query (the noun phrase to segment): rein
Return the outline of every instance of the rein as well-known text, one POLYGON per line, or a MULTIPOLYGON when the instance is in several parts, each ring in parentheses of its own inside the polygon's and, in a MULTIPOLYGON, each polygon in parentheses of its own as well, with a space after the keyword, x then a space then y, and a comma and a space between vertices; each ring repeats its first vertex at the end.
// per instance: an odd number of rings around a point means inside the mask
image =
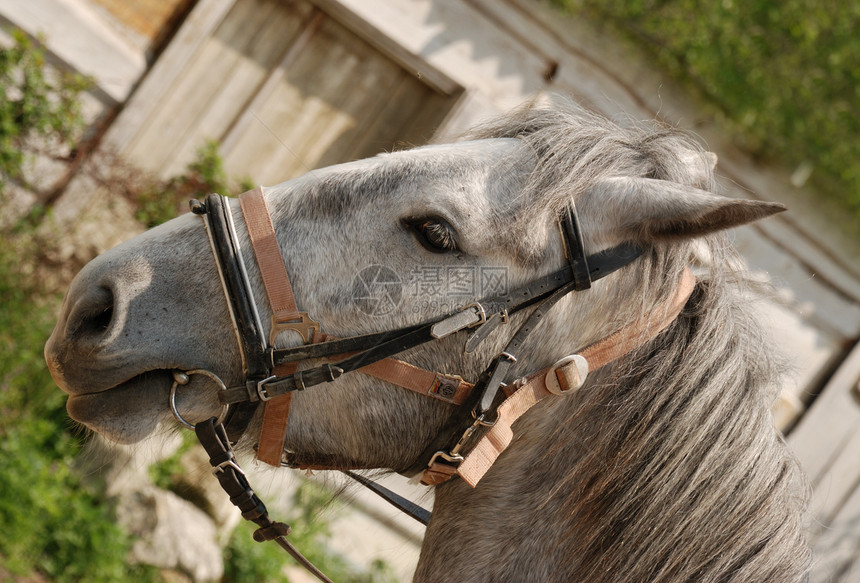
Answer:
MULTIPOLYGON (((212 372, 198 370, 174 373, 170 405, 179 422, 191 427, 174 406, 177 387, 187 383, 189 374, 204 374, 219 384, 220 416, 193 426, 208 454, 216 477, 246 518, 259 526, 254 539, 275 541, 322 581, 330 581, 285 540, 290 526, 272 521, 236 462, 231 446, 242 436, 261 402, 265 405, 256 458, 274 466, 303 467, 282 457, 292 392, 334 380, 354 370, 461 407, 454 424, 430 445, 415 466, 424 469, 421 482, 435 486, 457 475, 474 487, 513 438, 512 424, 533 405, 551 395, 569 395, 581 387, 589 373, 647 343, 676 319, 693 291, 695 279, 686 268, 673 296, 655 308, 655 315, 640 319, 610 336, 535 373, 512 382, 506 379, 526 340, 553 305, 572 292, 589 289, 591 283, 633 262, 643 251, 629 243, 586 256, 575 208, 569 206, 559 221, 569 265, 559 271, 537 279, 505 295, 486 298, 430 322, 393 330, 338 339, 328 338, 309 314, 298 310, 262 191, 260 187, 239 196, 243 215, 273 314, 267 338, 253 296, 229 204, 219 194, 210 194, 205 202, 191 201, 192 213, 202 216, 227 301, 242 360, 245 383, 227 388, 212 372), (534 307, 522 325, 516 330, 503 351, 494 357, 474 385, 457 376, 427 371, 393 358, 402 351, 467 330, 472 331, 464 349, 471 353, 495 329, 508 322, 512 314, 534 307), (286 329, 299 332, 305 344, 292 348, 274 349, 275 338, 286 329), (308 359, 329 359, 325 364, 299 371, 297 364, 308 359), (450 436, 460 436, 452 445, 450 436)), ((425 525, 430 513, 359 475, 344 472, 425 525)))

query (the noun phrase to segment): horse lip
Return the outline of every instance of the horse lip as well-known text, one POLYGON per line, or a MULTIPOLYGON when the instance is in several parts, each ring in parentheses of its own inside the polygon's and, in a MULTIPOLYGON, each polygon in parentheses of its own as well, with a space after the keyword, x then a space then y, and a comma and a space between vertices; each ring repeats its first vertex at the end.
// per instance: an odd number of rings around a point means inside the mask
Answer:
POLYGON ((142 373, 108 389, 92 392, 71 394, 66 404, 66 411, 72 419, 118 443, 135 443, 146 437, 154 430, 160 418, 167 413, 167 402, 170 384, 168 371, 156 370, 142 373), (128 415, 134 411, 138 423, 129 423, 128 415))
POLYGON ((152 369, 128 376, 123 375, 123 380, 101 387, 90 385, 76 385, 69 384, 61 375, 59 379, 54 375, 54 380, 60 388, 71 397, 80 397, 91 396, 109 392, 124 388, 128 385, 140 380, 144 380, 146 376, 153 376, 159 373, 166 373, 165 369, 152 369))
POLYGON ((95 350, 89 352, 86 358, 70 358, 70 347, 64 340, 58 326, 46 343, 44 349, 44 358, 48 369, 56 385, 64 392, 70 395, 79 395, 100 393, 126 382, 135 376, 119 372, 123 370, 114 363, 103 368, 93 367, 95 350), (111 376, 105 383, 93 384, 92 380, 106 374, 111 376))

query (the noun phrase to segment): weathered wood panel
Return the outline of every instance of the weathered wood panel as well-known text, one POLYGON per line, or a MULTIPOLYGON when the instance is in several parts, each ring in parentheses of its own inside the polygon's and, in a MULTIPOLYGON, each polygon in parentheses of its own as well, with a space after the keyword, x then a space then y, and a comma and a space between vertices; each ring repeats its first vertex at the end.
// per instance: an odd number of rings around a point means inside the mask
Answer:
POLYGON ((191 50, 164 54, 166 58, 182 59, 182 66, 172 63, 152 72, 162 77, 145 83, 158 107, 137 106, 135 130, 129 130, 113 142, 127 159, 165 178, 181 173, 207 140, 219 140, 228 174, 272 185, 320 166, 370 156, 380 151, 393 149, 397 143, 421 143, 430 138, 453 104, 455 96, 439 93, 394 61, 380 54, 373 46, 305 0, 239 0, 227 6, 222 3, 220 19, 204 18, 195 9, 192 31, 180 31, 191 50))
POLYGON ((856 581, 860 571, 860 502, 860 391, 857 386, 860 375, 860 344, 851 353, 789 436, 788 441, 796 453, 813 486, 810 530, 816 558, 812 581, 818 582, 856 581))
MULTIPOLYGON (((827 384, 821 394, 788 437, 788 441, 798 456, 804 468, 816 486, 822 482, 842 450, 860 428, 860 403, 856 387, 860 374, 860 345, 858 344, 827 384)), ((857 471, 860 476, 860 466, 857 471)))
POLYGON ((305 29, 300 50, 288 56, 271 75, 266 87, 249 106, 242 120, 224 138, 224 156, 228 170, 235 174, 248 175, 255 181, 272 184, 303 173, 313 168, 352 159, 362 158, 393 147, 396 141, 419 142, 431 137, 434 129, 450 106, 448 97, 436 93, 397 64, 380 56, 374 48, 334 20, 324 16, 305 29))
POLYGON ((855 583, 860 580, 860 486, 860 482, 855 480, 850 496, 840 507, 832 522, 825 524, 816 524, 812 526, 818 535, 815 540, 815 560, 810 580, 814 583, 855 583))
MULTIPOLYGON (((236 0, 207 0, 192 11, 172 41, 150 71, 144 83, 138 88, 122 113, 121 122, 114 124, 106 138, 105 148, 123 153, 141 129, 149 125, 149 117, 162 108, 161 99, 178 80, 182 76, 188 62, 221 22, 236 0)), ((143 167, 150 168, 144 161, 140 163, 143 167)))
POLYGON ((234 117, 240 113, 248 97, 257 87, 263 75, 274 63, 299 27, 298 23, 288 26, 298 18, 283 18, 284 12, 293 17, 292 4, 282 5, 275 0, 238 1, 212 35, 206 38, 162 98, 160 106, 149 118, 124 153, 128 158, 157 172, 164 177, 174 175, 193 159, 196 149, 207 139, 218 139, 234 117), (232 111, 223 111, 223 101, 217 98, 224 92, 233 93, 238 99, 230 104, 232 111), (283 36, 282 46, 272 46, 269 39, 278 40, 279 27, 283 36), (255 45, 262 45, 262 50, 254 51, 255 45), (263 69, 258 71, 255 79, 254 68, 263 69), (216 115, 210 115, 214 108, 216 115))

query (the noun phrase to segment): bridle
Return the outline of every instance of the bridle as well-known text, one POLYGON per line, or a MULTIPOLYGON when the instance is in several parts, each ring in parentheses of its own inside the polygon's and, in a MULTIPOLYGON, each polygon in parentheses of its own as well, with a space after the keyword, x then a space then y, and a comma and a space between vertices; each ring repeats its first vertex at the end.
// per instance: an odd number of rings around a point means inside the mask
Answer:
MULTIPOLYGON (((188 375, 205 374, 218 384, 222 413, 193 427, 210 456, 216 477, 246 518, 259 524, 254 540, 275 540, 322 580, 327 580, 284 539, 290 527, 271 521, 235 460, 231 446, 243 435, 261 402, 265 404, 257 457, 268 464, 306 467, 282 457, 291 394, 357 371, 450 403, 458 408, 447 428, 431 443, 412 469, 423 470, 422 483, 434 485, 458 475, 474 487, 510 442, 512 424, 533 405, 547 396, 573 394, 591 372, 643 345, 674 321, 691 295, 696 279, 685 269, 673 297, 656 308, 654 313, 532 375, 513 381, 507 378, 527 339, 553 305, 572 292, 586 290, 596 281, 635 261, 643 251, 629 242, 586 256, 577 215, 572 205, 563 212, 559 223, 568 262, 565 268, 534 280, 506 294, 481 299, 431 321, 394 330, 329 340, 309 315, 297 308, 261 187, 240 195, 240 205, 273 314, 270 334, 267 338, 254 298, 228 200, 217 194, 210 194, 204 202, 191 201, 192 213, 202 216, 227 301, 242 360, 245 382, 229 388, 208 370, 177 371, 171 393, 171 408, 178 421, 191 427, 175 406, 177 388, 188 382, 188 375), (425 370, 392 358, 403 351, 462 332, 471 331, 464 350, 473 352, 486 337, 517 313, 531 308, 530 312, 510 338, 504 350, 494 357, 473 385, 458 377, 425 370), (306 344, 290 348, 274 348, 275 337, 284 330, 298 331, 306 344), (325 360, 324 364, 298 371, 298 363, 313 359, 325 360)), ((354 473, 346 472, 426 525, 430 514, 354 473)))

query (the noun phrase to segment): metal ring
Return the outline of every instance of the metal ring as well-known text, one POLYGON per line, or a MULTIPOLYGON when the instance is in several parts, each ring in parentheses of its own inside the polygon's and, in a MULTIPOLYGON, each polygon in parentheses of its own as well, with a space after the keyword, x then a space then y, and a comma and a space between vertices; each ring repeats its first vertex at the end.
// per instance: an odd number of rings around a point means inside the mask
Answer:
MULTIPOLYGON (((196 428, 180 414, 176 405, 176 394, 178 386, 188 384, 190 381, 189 377, 196 374, 205 376, 212 380, 219 386, 219 390, 226 391, 227 389, 224 383, 218 376, 211 372, 203 369, 196 369, 187 371, 174 371, 174 381, 170 391, 169 400, 171 410, 174 416, 181 424, 190 429, 196 428)), ((217 419, 216 424, 222 423, 226 417, 229 407, 229 403, 224 403, 217 419)))

